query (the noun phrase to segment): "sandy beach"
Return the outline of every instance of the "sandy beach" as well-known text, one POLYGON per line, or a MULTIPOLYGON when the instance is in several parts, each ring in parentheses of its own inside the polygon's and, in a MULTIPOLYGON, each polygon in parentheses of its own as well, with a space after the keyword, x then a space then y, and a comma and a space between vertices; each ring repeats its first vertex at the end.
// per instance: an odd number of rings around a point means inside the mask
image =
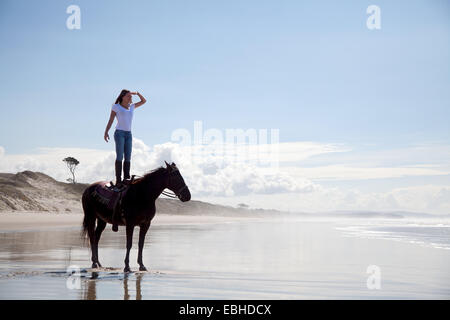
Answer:
MULTIPOLYGON (((60 228, 71 228, 80 227, 82 223, 83 217, 83 213, 60 213, 50 212, 52 213, 19 211, 20 212, 0 212, 0 232, 22 231, 39 230, 44 230, 60 228)), ((152 225, 168 225, 183 224, 214 223, 233 222, 254 219, 249 217, 234 217, 216 216, 194 215, 179 215, 157 214, 152 221, 152 225)))

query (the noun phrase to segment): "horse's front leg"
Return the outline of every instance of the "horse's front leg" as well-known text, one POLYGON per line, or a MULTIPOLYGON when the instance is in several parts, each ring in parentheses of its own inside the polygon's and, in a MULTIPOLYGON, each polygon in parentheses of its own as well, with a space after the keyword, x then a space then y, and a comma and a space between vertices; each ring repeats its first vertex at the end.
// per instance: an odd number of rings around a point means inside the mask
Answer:
POLYGON ((146 267, 144 266, 142 256, 145 239, 146 234, 150 226, 150 222, 148 222, 148 223, 140 225, 139 241, 138 256, 138 263, 140 267, 139 270, 142 271, 147 271, 146 267))
POLYGON ((127 249, 125 260, 125 265, 124 272, 131 272, 129 265, 129 257, 130 251, 132 247, 132 242, 134 227, 134 225, 128 225, 127 223, 126 227, 126 231, 127 243, 126 247, 127 249))

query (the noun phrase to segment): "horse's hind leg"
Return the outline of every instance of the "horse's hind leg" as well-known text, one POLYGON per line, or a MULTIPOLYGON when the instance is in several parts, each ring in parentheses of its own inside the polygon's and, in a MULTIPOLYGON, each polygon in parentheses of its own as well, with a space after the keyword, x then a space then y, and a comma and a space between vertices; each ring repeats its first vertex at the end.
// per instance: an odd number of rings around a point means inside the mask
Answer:
POLYGON ((106 222, 101 219, 97 218, 97 226, 95 232, 95 256, 96 260, 95 262, 97 263, 98 267, 102 267, 99 261, 98 256, 98 245, 101 235, 104 230, 106 226, 106 222))
POLYGON ((96 268, 98 267, 97 260, 98 262, 97 251, 97 247, 96 243, 97 243, 96 239, 95 230, 95 219, 90 221, 88 227, 87 225, 87 230, 90 242, 91 250, 91 254, 92 268, 96 268))
POLYGON ((87 233, 90 242, 91 252, 92 268, 96 268, 98 259, 97 254, 97 245, 95 228, 96 226, 96 220, 97 220, 95 211, 92 209, 93 205, 93 200, 91 197, 90 189, 85 189, 87 190, 83 193, 82 200, 82 204, 84 213, 83 226, 83 235, 87 233))

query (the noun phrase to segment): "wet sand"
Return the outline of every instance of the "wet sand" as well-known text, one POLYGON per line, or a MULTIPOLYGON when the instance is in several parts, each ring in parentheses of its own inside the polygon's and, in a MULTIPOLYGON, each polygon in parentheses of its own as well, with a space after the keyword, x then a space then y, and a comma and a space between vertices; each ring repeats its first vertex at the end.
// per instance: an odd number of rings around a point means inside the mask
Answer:
MULTIPOLYGON (((0 212, 0 232, 13 231, 48 230, 58 228, 80 227, 82 225, 83 215, 82 213, 57 213, 29 212, 0 212)), ((185 224, 208 223, 215 223, 228 222, 245 219, 253 219, 251 218, 241 218, 216 216, 194 215, 179 215, 157 214, 152 221, 152 225, 162 224, 185 224)))
POLYGON ((56 228, 48 230, 0 233, 0 299, 450 299, 450 250, 440 249, 384 239, 349 237, 341 229, 350 222, 286 220, 263 220, 233 219, 214 223, 197 222, 152 224, 144 249, 144 262, 149 272, 137 272, 137 247, 138 231, 134 235, 134 243, 130 258, 130 265, 134 273, 126 274, 122 273, 125 250, 125 233, 123 228, 115 234, 108 227, 100 242, 99 256, 104 268, 90 269, 90 249, 80 240, 78 227, 56 228), (367 268, 372 265, 379 266, 380 272, 380 289, 369 289, 367 268))

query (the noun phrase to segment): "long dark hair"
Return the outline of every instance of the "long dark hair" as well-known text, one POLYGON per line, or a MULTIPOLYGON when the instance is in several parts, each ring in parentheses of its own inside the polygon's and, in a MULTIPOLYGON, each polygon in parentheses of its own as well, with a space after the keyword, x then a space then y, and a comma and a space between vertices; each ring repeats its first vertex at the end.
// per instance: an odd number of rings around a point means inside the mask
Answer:
POLYGON ((122 102, 123 97, 128 93, 131 91, 124 89, 123 89, 120 94, 117 98, 115 102, 115 104, 119 104, 117 103, 121 104, 122 102))

